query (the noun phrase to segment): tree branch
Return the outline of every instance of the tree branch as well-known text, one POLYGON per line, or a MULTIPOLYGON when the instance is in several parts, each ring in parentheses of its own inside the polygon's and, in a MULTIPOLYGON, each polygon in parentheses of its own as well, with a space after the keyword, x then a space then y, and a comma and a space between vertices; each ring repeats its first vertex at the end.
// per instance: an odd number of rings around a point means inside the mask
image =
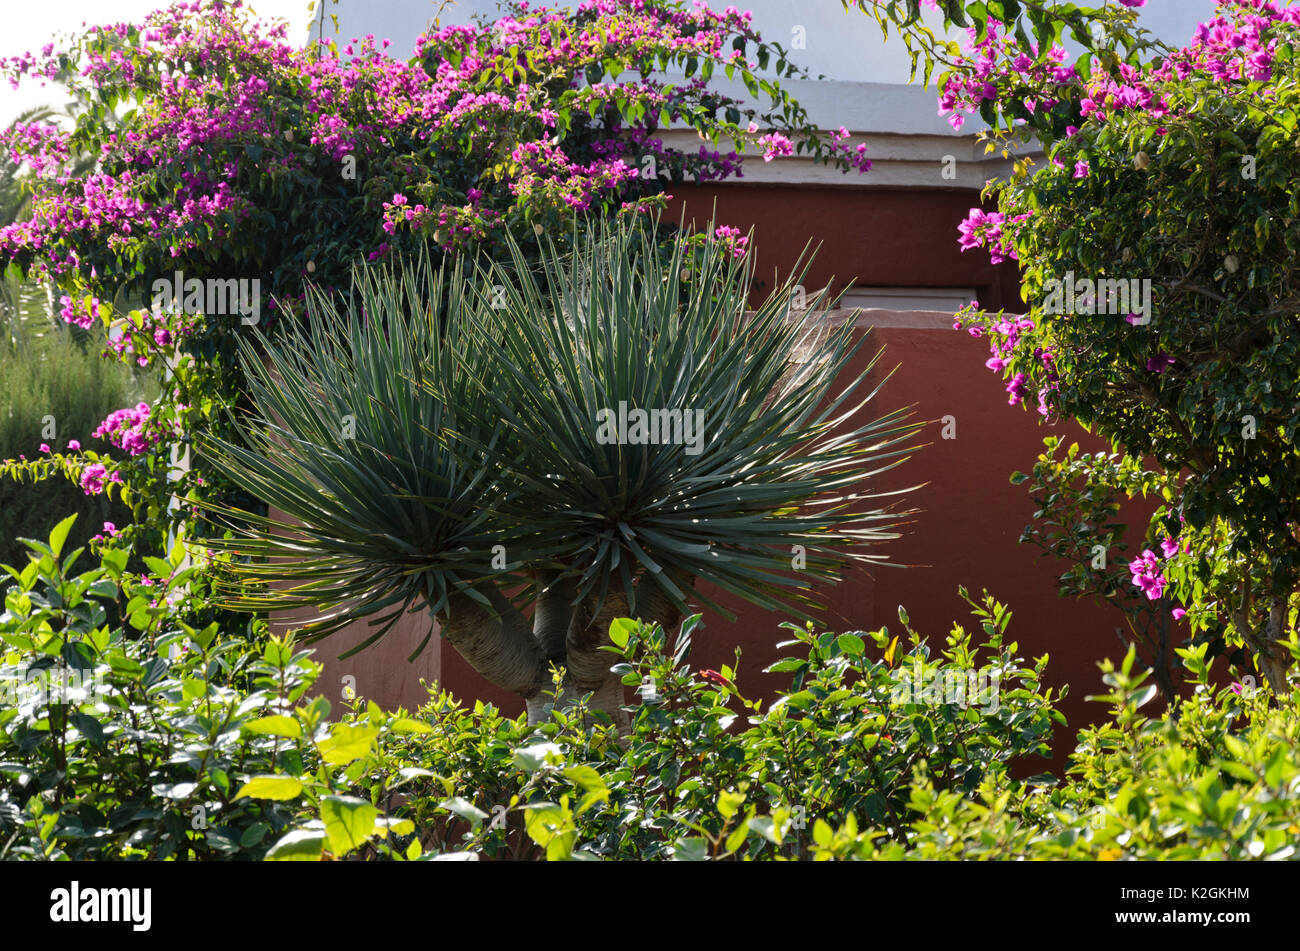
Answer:
POLYGON ((576 595, 576 585, 572 577, 564 577, 560 571, 555 569, 545 569, 536 571, 535 576, 538 589, 533 620, 533 635, 536 639, 546 661, 561 664, 565 661, 567 635, 574 611, 574 602, 576 595))
POLYGON ((461 591, 449 595, 447 609, 437 615, 443 638, 480 674, 495 685, 528 698, 539 692, 549 681, 546 659, 525 618, 513 604, 501 594, 495 583, 484 582, 474 588, 493 605, 488 608, 461 591))

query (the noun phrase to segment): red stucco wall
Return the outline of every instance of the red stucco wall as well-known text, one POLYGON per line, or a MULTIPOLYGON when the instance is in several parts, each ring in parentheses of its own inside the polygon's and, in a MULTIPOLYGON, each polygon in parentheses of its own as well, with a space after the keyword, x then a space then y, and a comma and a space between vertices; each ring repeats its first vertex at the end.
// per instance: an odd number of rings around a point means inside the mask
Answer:
POLYGON ((664 218, 676 222, 684 213, 702 227, 709 219, 746 230, 752 227, 757 276, 765 279, 774 269, 786 273, 811 241, 816 254, 805 284, 817 288, 829 282, 840 288, 851 280, 857 286, 934 287, 975 287, 982 306, 1017 311, 1021 306, 1014 266, 993 266, 985 252, 960 252, 957 227, 971 207, 979 204, 978 192, 950 189, 813 188, 731 185, 678 188, 664 218))

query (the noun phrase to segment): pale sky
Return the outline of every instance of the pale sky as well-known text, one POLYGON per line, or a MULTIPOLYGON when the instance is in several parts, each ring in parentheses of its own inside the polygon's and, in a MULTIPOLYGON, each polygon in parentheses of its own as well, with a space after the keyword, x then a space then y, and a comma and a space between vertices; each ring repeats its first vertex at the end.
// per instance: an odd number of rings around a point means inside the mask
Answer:
MULTIPOLYGON (((140 20, 153 10, 170 6, 169 0, 9 0, 4 9, 4 26, 0 33, 0 56, 7 57, 30 51, 39 53, 41 47, 60 36, 81 32, 83 23, 87 26, 140 20)), ((289 38, 299 44, 305 39, 308 20, 308 0, 246 0, 245 6, 265 20, 286 20, 290 25, 289 38)), ((41 88, 38 81, 27 80, 17 91, 5 80, 0 82, 0 125, 6 125, 22 110, 57 100, 58 96, 54 87, 41 88)), ((336 9, 327 1, 326 13, 336 9)), ((340 16, 340 26, 347 29, 340 16)))

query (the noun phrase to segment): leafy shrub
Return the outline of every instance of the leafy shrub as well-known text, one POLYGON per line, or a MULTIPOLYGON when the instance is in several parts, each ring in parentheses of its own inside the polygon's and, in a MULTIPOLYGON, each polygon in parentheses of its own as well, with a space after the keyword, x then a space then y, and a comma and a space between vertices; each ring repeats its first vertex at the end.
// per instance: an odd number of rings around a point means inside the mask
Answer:
POLYGON ((301 710, 312 742, 286 742, 278 728, 285 710, 301 699, 320 669, 286 639, 221 636, 215 622, 198 629, 183 620, 199 603, 202 582, 194 568, 182 568, 183 551, 178 545, 171 560, 149 559, 153 577, 125 573, 126 552, 106 549, 98 567, 74 576, 70 571, 84 550, 63 553, 73 518, 62 521, 23 571, 6 569, 15 582, 6 592, 0 623, 0 686, 8 695, 0 709, 0 858, 198 858, 261 857, 296 816, 282 794, 250 796, 266 786, 258 776, 306 764, 324 770, 332 732, 324 722, 329 704, 319 698, 301 710))
POLYGON ((672 644, 659 626, 620 619, 612 629, 623 681, 646 686, 627 735, 621 735, 606 713, 577 706, 552 709, 546 722, 533 728, 478 702, 470 710, 439 692, 414 717, 356 700, 339 723, 329 724, 329 702, 306 696, 319 668, 288 639, 268 638, 260 621, 245 631, 219 631, 217 622, 197 625, 207 609, 202 572, 184 565, 181 545, 167 559, 147 558, 151 577, 125 572, 126 553, 106 548, 96 568, 73 575, 81 550, 64 553, 72 518, 63 521, 22 571, 13 569, 0 620, 0 683, 14 695, 0 714, 0 836, 6 856, 71 858, 376 857, 681 857, 699 854, 801 855, 810 847, 805 821, 856 814, 898 836, 909 783, 917 769, 951 789, 967 791, 1023 754, 1043 753, 1055 712, 1037 684, 1042 665, 1023 668, 1002 636, 1010 613, 990 599, 976 609, 987 634, 988 669, 999 677, 979 706, 932 703, 923 686, 950 669, 966 684, 978 656, 967 633, 955 628, 939 657, 913 632, 907 653, 883 631, 871 636, 885 657, 870 660, 868 642, 856 634, 820 634, 790 624, 797 653, 774 666, 792 675, 792 689, 768 709, 738 693, 733 670, 694 672, 685 664, 698 617, 691 619, 672 644), (919 670, 918 693, 902 695, 919 670))
POLYGON ((767 707, 739 692, 736 669, 693 671, 687 664, 696 616, 672 639, 658 626, 621 618, 611 626, 615 669, 639 694, 627 733, 583 701, 551 709, 542 724, 507 718, 488 704, 465 706, 439 690, 415 715, 354 699, 335 723, 327 700, 307 696, 320 668, 288 638, 269 638, 261 622, 226 632, 210 621, 203 572, 184 565, 181 545, 141 577, 125 571, 126 553, 106 548, 95 568, 73 575, 81 550, 65 553, 72 518, 61 523, 5 591, 0 640, 0 858, 347 859, 1080 859, 1293 858, 1300 825, 1300 702, 1292 691, 1271 707, 1269 688, 1210 689, 1205 645, 1179 651, 1198 685, 1157 721, 1140 713, 1156 692, 1131 651, 1120 666, 1102 665, 1114 719, 1081 732, 1066 778, 1013 779, 1012 765, 1047 750, 1056 697, 1040 686, 1045 657, 1026 667, 1005 637, 1011 612, 988 596, 972 605, 983 643, 957 625, 936 651, 900 615, 905 634, 821 633, 789 624, 791 655, 768 669, 790 674, 792 685, 767 707), (989 674, 972 692, 971 673, 989 674))
MULTIPOLYGON (((899 612, 911 647, 905 651, 884 629, 869 636, 883 656, 872 659, 868 640, 858 634, 819 633, 791 624, 793 655, 768 669, 791 674, 792 686, 767 708, 739 693, 733 670, 694 672, 685 664, 697 618, 687 622, 670 650, 663 630, 619 620, 611 636, 622 644, 624 683, 640 685, 642 699, 625 744, 607 744, 601 758, 584 757, 605 782, 609 797, 597 796, 576 824, 581 848, 601 856, 623 858, 747 856, 753 858, 806 857, 814 846, 810 830, 819 820, 838 823, 850 815, 904 842, 907 792, 915 771, 931 777, 943 788, 966 793, 987 777, 1005 778, 1010 762, 1032 754, 1047 755, 1052 722, 1064 722, 1038 681, 1046 659, 1023 667, 1004 635, 1011 613, 988 596, 971 606, 986 635, 980 650, 960 625, 948 635, 945 650, 935 653, 899 612), (969 690, 981 669, 987 677, 981 690, 969 690)), ((579 770, 555 769, 546 785, 578 802, 580 790, 590 798, 597 784, 579 770)), ((567 724, 561 720, 549 738, 561 763, 580 764, 585 749, 566 737, 567 724)))
POLYGON ((1300 281, 1296 266, 1296 85, 1300 29, 1292 12, 1276 5, 1222 1, 1182 49, 1134 48, 1125 23, 1095 21, 1105 47, 1129 52, 1101 57, 1092 75, 1038 71, 1027 57, 1005 57, 985 43, 960 72, 966 82, 998 72, 1013 86, 978 83, 980 101, 1007 94, 1027 106, 1021 133, 1041 131, 1048 162, 1016 165, 1010 179, 989 186, 997 211, 975 208, 960 228, 964 248, 984 246, 996 261, 1008 256, 1020 262, 1024 315, 965 310, 957 316, 974 335, 986 335, 992 352, 986 365, 1005 378, 1010 403, 1036 401, 1043 416, 1071 417, 1109 442, 1125 461, 1078 459, 1092 484, 1163 499, 1148 520, 1146 545, 1133 560, 1133 583, 1191 635, 1223 639, 1229 649, 1247 648, 1276 694, 1284 691, 1290 659, 1283 646, 1300 598, 1300 457, 1294 449, 1300 421, 1300 341, 1295 328, 1300 281))
POLYGON ((659 628, 621 619, 613 629, 625 682, 644 688, 629 736, 585 721, 605 715, 578 708, 552 712, 552 720, 533 730, 478 703, 471 713, 442 693, 417 718, 433 728, 384 747, 360 789, 387 791, 382 806, 414 821, 427 857, 593 858, 1034 859, 1294 859, 1300 826, 1300 714, 1294 692, 1270 707, 1271 690, 1238 685, 1215 693, 1209 686, 1204 646, 1179 651, 1198 682, 1194 694, 1154 721, 1139 711, 1157 692, 1130 652, 1120 666, 1102 664, 1114 720, 1082 731, 1064 783, 1047 776, 1013 780, 1007 766, 1029 752, 1045 753, 1047 729, 1061 717, 1038 687, 1044 661, 1022 668, 1003 638, 1009 613, 989 598, 973 607, 987 636, 990 666, 1011 681, 994 710, 888 702, 909 685, 901 673, 917 663, 936 676, 975 669, 969 634, 955 628, 941 657, 933 659, 918 635, 908 627, 913 650, 894 661, 898 643, 881 630, 870 637, 886 656, 869 662, 864 638, 794 629, 801 654, 774 665, 794 676, 793 687, 765 712, 737 692, 731 670, 691 672, 684 664, 693 618, 668 653, 659 628), (393 795, 392 779, 408 784, 400 798, 393 795), (732 729, 743 712, 749 727, 732 729))
MULTIPOLYGON (((828 852, 836 857, 942 859, 1202 860, 1295 859, 1300 828, 1300 705, 1293 690, 1273 705, 1271 691, 1238 684, 1214 692, 1207 682, 1206 646, 1179 650, 1198 681, 1195 694, 1154 720, 1138 712, 1157 692, 1147 672, 1134 671, 1135 651, 1132 647, 1119 667, 1105 661, 1102 676, 1112 691, 1097 699, 1112 703, 1113 720, 1081 731, 1068 771, 1069 781, 1056 787, 1003 787, 987 781, 969 798, 920 782, 911 789, 912 837, 907 850, 842 827, 827 839, 828 852)), ((1290 643, 1293 656, 1300 656, 1300 645, 1290 643)))
POLYGON ((624 684, 639 687, 629 732, 622 736, 605 713, 578 705, 552 709, 546 723, 531 727, 478 702, 471 711, 439 692, 414 720, 427 726, 382 743, 359 778, 357 792, 380 809, 411 820, 420 835, 419 855, 471 858, 599 858, 808 857, 816 847, 811 829, 857 816, 882 834, 906 841, 905 808, 913 775, 919 771, 946 789, 967 792, 989 777, 1006 783, 1009 763, 1028 754, 1047 755, 1051 724, 1063 720, 1038 682, 1046 659, 1025 668, 1003 636, 1011 613, 988 597, 974 608, 985 635, 987 681, 975 704, 942 702, 934 683, 962 684, 963 701, 980 654, 963 628, 955 627, 937 656, 901 615, 912 647, 904 653, 884 629, 870 636, 884 656, 870 660, 868 641, 857 634, 834 635, 788 624, 796 652, 770 669, 792 674, 792 687, 768 708, 738 692, 734 670, 692 672, 686 662, 699 617, 689 619, 671 645, 661 627, 621 618, 611 628, 624 684))

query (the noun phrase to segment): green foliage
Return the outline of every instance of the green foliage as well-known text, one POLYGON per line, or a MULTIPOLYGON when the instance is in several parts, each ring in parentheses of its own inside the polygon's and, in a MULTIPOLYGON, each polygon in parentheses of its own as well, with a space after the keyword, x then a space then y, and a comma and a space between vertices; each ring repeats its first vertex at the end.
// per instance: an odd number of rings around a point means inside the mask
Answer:
MULTIPOLYGON (((633 859, 812 858, 824 850, 820 830, 851 822, 876 837, 908 844, 908 790, 918 775, 961 796, 988 779, 1010 784, 1008 766, 1035 754, 1046 756, 1053 723, 1064 722, 1039 680, 1047 658, 1026 667, 1015 655, 1018 646, 1004 637, 1011 612, 988 596, 970 605, 984 636, 978 646, 966 630, 955 625, 942 650, 932 649, 899 611, 909 648, 883 628, 868 635, 824 633, 790 624, 792 654, 767 670, 791 675, 791 687, 769 706, 745 698, 736 685, 736 669, 693 672, 686 662, 699 616, 687 620, 671 647, 661 628, 625 621, 613 636, 623 659, 614 669, 641 694, 628 736, 593 748, 574 732, 575 716, 556 712, 516 761, 529 775, 514 809, 545 810, 558 832, 573 832, 572 857, 633 859), (546 799, 541 804, 522 794, 532 787, 546 799)), ((541 845, 532 825, 526 831, 541 845)))
MULTIPOLYGON (((579 595, 619 588, 635 599, 634 573, 687 611, 684 578, 693 578, 770 609, 783 608, 814 579, 838 579, 847 563, 885 560, 867 547, 892 538, 889 513, 864 504, 881 498, 863 491, 869 478, 902 462, 910 450, 902 445, 919 430, 901 409, 868 419, 863 412, 880 388, 864 385, 879 356, 856 378, 842 383, 843 372, 868 339, 855 340, 852 322, 828 331, 806 316, 832 304, 820 293, 801 315, 791 300, 810 263, 805 260, 750 309, 755 261, 715 235, 712 223, 701 234, 685 230, 670 242, 657 242, 656 229, 634 218, 630 225, 596 225, 569 255, 552 245, 543 250, 540 275, 530 274, 523 249, 513 245, 513 270, 490 270, 480 282, 505 290, 500 323, 487 344, 496 371, 481 397, 519 438, 505 449, 530 463, 509 468, 500 515, 509 523, 525 522, 542 550, 575 572, 579 595), (622 407, 653 413, 681 411, 683 426, 663 427, 637 442, 635 422, 622 423, 622 407), (789 578, 792 545, 807 549, 802 577, 789 578)), ((688 596, 718 608, 698 588, 688 596)))
POLYGON ((70 518, 57 526, 47 543, 32 543, 34 556, 21 572, 11 568, 0 621, 0 687, 6 698, 0 710, 0 858, 84 859, 97 858, 201 859, 263 856, 279 830, 286 829, 294 814, 277 803, 240 795, 241 786, 255 774, 274 772, 285 761, 301 761, 304 747, 248 728, 260 718, 291 712, 319 669, 285 640, 262 638, 262 644, 218 631, 217 623, 195 626, 203 586, 196 570, 183 566, 183 550, 177 545, 170 560, 150 559, 151 578, 126 572, 126 551, 104 550, 99 565, 79 574, 72 572, 84 549, 69 549, 70 518))
POLYGON ((1295 858, 1300 822, 1300 713, 1294 692, 1272 707, 1268 688, 1210 689, 1204 647, 1179 652, 1198 682, 1194 695, 1155 720, 1140 713, 1157 691, 1130 651, 1120 666, 1101 665, 1113 720, 1081 732, 1065 783, 1046 776, 1015 780, 1008 768, 1029 753, 1043 753, 1051 722, 1063 722, 1038 682, 1045 658, 1031 669, 1019 666, 1003 637, 1010 612, 988 598, 972 607, 986 636, 987 663, 1007 673, 997 712, 955 705, 893 704, 909 666, 968 674, 977 658, 969 635, 955 627, 941 657, 933 657, 902 615, 912 650, 902 655, 887 631, 834 636, 792 626, 800 651, 771 668, 793 674, 792 688, 767 710, 738 693, 733 670, 691 672, 684 663, 696 618, 688 621, 670 651, 663 630, 624 618, 611 631, 627 684, 643 688, 629 735, 591 724, 582 705, 552 712, 550 721, 532 730, 479 703, 469 712, 441 693, 417 717, 432 728, 384 745, 360 783, 379 806, 394 803, 392 781, 403 785, 396 814, 413 820, 422 845, 395 844, 425 858, 638 859, 1020 859, 1126 860, 1295 858), (869 661, 869 641, 884 655, 869 661))
POLYGON ((982 642, 958 626, 933 650, 900 610, 901 631, 826 633, 790 624, 789 655, 768 669, 790 675, 792 685, 770 706, 746 698, 737 687, 739 665, 695 672, 687 663, 698 616, 671 639, 659 626, 623 618, 612 623, 610 655, 625 684, 639 687, 629 731, 621 734, 602 711, 559 703, 534 727, 478 702, 468 709, 440 691, 414 714, 354 699, 334 723, 326 700, 307 696, 320 668, 288 638, 268 638, 261 624, 239 632, 203 622, 203 576, 182 563, 181 545, 145 579, 124 571, 126 553, 108 548, 92 570, 73 573, 81 552, 67 547, 71 519, 58 526, 23 571, 10 570, 0 622, 0 857, 21 859, 650 859, 1294 859, 1300 826, 1300 703, 1294 690, 1273 705, 1268 687, 1212 690, 1206 646, 1178 651, 1197 684, 1192 695, 1155 720, 1141 713, 1156 692, 1131 650, 1120 666, 1102 665, 1112 721, 1082 731, 1064 783, 1042 775, 1022 781, 1026 757, 1047 753, 1056 697, 1040 685, 1046 657, 1026 667, 1005 635, 1011 612, 988 596, 971 604, 982 642), (969 675, 980 670, 999 675, 971 691, 969 675))
MULTIPOLYGON (((15 350, 0 343, 0 461, 24 455, 30 460, 40 458, 39 445, 46 443, 56 452, 75 438, 87 449, 106 447, 90 435, 110 412, 143 399, 151 387, 124 366, 106 361, 67 330, 49 327, 39 336, 29 326, 19 330, 23 344, 15 350), (45 436, 48 421, 54 424, 56 436, 45 436)), ((26 550, 18 538, 43 538, 64 516, 75 512, 79 517, 72 540, 83 545, 107 520, 123 528, 131 518, 129 510, 105 497, 87 496, 73 481, 57 478, 38 481, 0 478, 0 563, 19 564, 26 560, 26 550)))
POLYGON ((253 344, 245 344, 252 400, 262 414, 262 423, 241 428, 242 445, 200 436, 202 451, 228 479, 240 479, 263 501, 291 517, 287 522, 245 511, 215 511, 244 520, 262 535, 210 542, 213 547, 257 560, 234 562, 231 570, 259 581, 279 576, 294 583, 293 592, 254 592, 238 602, 241 607, 352 602, 353 607, 313 627, 333 631, 359 616, 390 608, 380 620, 393 621, 420 598, 435 612, 445 605, 449 589, 487 573, 494 538, 489 517, 497 493, 488 468, 448 448, 449 438, 494 446, 496 421, 471 412, 487 369, 483 349, 474 347, 468 312, 474 305, 472 290, 459 264, 436 272, 425 257, 417 267, 356 272, 356 292, 342 313, 326 294, 311 294, 305 329, 279 342, 267 342, 263 364, 253 344), (293 524, 308 526, 311 538, 288 537, 293 524))
MULTIPOLYGON (((1300 833, 1300 706, 1294 689, 1274 705, 1270 691, 1237 684, 1216 692, 1208 686, 1203 648, 1180 651, 1199 680, 1195 694, 1154 720, 1139 711, 1156 693, 1145 672, 1135 670, 1132 649, 1118 668, 1106 661, 1102 674, 1111 691, 1098 698, 1112 705, 1113 720, 1081 732, 1069 769, 1070 781, 1054 789, 1000 789, 988 782, 968 800, 919 784, 912 792, 911 808, 919 814, 910 852, 891 846, 876 850, 856 841, 842 851, 869 858, 984 859, 1049 858, 1111 860, 1278 860, 1299 858, 1295 844, 1300 833)), ((1300 656, 1300 645, 1291 644, 1292 656, 1300 656)))
MULTIPOLYGON (((1164 696, 1170 700, 1176 695, 1174 646, 1184 639, 1175 629, 1167 600, 1145 598, 1133 582, 1125 538, 1128 526, 1120 520, 1122 500, 1157 498, 1168 481, 1165 474, 1144 469, 1134 458, 1115 453, 1083 453, 1076 442, 1064 447, 1059 437, 1047 437, 1031 474, 1014 473, 1011 482, 1025 485, 1037 507, 1033 522, 1026 526, 1019 541, 1032 544, 1068 565, 1057 581, 1062 597, 1088 597, 1119 609, 1124 619, 1125 629, 1116 629, 1122 640, 1136 644, 1141 662, 1149 667, 1164 696)), ((1217 632, 1216 655, 1224 650, 1221 630, 1217 632)))
POLYGON ((1061 383, 1058 406, 1137 456, 1152 455, 1165 469, 1190 471, 1180 493, 1182 512, 1194 529, 1219 516, 1231 519, 1255 547, 1268 550, 1273 569, 1287 585, 1300 571, 1300 557, 1288 526, 1300 483, 1295 451, 1300 353, 1288 305, 1297 295, 1294 264, 1295 227, 1286 225, 1298 205, 1291 176, 1295 119, 1258 109, 1251 97, 1213 96, 1210 81, 1196 79, 1178 91, 1179 114, 1166 120, 1124 112, 1104 124, 1091 123, 1057 149, 1061 169, 1050 165, 1004 191, 1001 206, 1012 214, 1034 210, 1017 231, 1017 246, 1025 268, 1025 296, 1040 323, 1034 344, 1051 347, 1061 383), (1149 324, 1128 327, 1122 314, 1080 321, 1039 316, 1045 283, 1066 274, 1151 279, 1157 315, 1149 324), (1092 172, 1082 180, 1071 177, 1075 160, 1089 158, 1092 172), (1243 174, 1243 155, 1251 155, 1260 172, 1254 179, 1243 174), (1136 168, 1134 155, 1148 148, 1150 167, 1136 168), (1166 371, 1149 364, 1163 355, 1173 361, 1166 371))
MULTIPOLYGON (((738 692, 735 669, 693 671, 686 662, 699 617, 688 619, 673 643, 659 626, 617 619, 610 630, 616 670, 639 694, 629 732, 622 736, 603 712, 589 710, 584 702, 554 707, 541 725, 504 719, 494 708, 476 702, 471 712, 440 692, 412 720, 408 733, 383 738, 357 778, 357 794, 384 811, 413 821, 425 857, 589 859, 808 858, 823 850, 816 840, 822 827, 859 822, 874 835, 908 841, 906 806, 914 775, 924 775, 945 789, 969 792, 990 776, 1008 783, 1008 764, 1031 754, 1046 754, 1052 723, 1063 721, 1039 679, 1045 660, 1025 668, 1004 636, 1011 613, 988 597, 972 607, 985 637, 979 649, 965 630, 955 627, 938 653, 904 622, 909 649, 883 629, 870 635, 821 633, 790 624, 792 655, 768 669, 792 675, 792 687, 767 709, 738 692), (990 678, 980 693, 965 690, 981 659, 990 678), (935 684, 962 685, 954 702, 946 702, 935 684)), ((374 722, 373 710, 358 722, 374 722)))
MULTIPOLYGON (((1046 63, 1049 49, 1067 40, 1083 49, 1073 66, 1084 79, 1096 69, 1117 70, 1120 63, 1135 64, 1147 54, 1169 51, 1161 41, 1137 24, 1135 11, 1117 3, 1061 3, 1057 0, 935 0, 933 15, 924 10, 922 0, 840 0, 846 12, 856 8, 874 20, 887 40, 892 29, 903 42, 911 60, 910 81, 914 82, 920 69, 923 83, 928 86, 936 68, 942 69, 936 84, 941 88, 964 64, 959 44, 933 32, 924 19, 946 28, 971 29, 978 41, 986 39, 992 20, 1002 25, 1003 34, 1014 38, 1016 50, 1028 53, 1039 50, 1035 65, 1046 63)), ((1031 110, 1022 103, 1027 90, 1012 83, 982 105, 981 116, 992 128, 992 134, 981 133, 981 138, 1027 140, 1030 131, 1051 137, 1063 134, 1062 110, 1031 110)))
POLYGON ((0 838, 8 857, 318 859, 324 857, 576 857, 807 856, 814 847, 813 827, 855 816, 881 834, 906 840, 903 811, 913 774, 930 776, 944 788, 969 791, 1022 755, 1045 752, 1052 722, 1061 720, 1038 680, 1045 660, 1024 668, 1003 636, 1010 613, 989 599, 975 609, 985 636, 986 668, 999 676, 980 697, 963 689, 978 659, 969 634, 956 627, 939 656, 911 629, 906 653, 890 635, 822 634, 792 625, 794 653, 772 669, 792 674, 792 689, 768 709, 737 692, 734 670, 692 672, 686 662, 698 617, 689 620, 670 649, 662 628, 618 620, 612 634, 624 682, 651 686, 623 737, 603 712, 559 706, 537 727, 478 703, 469 711, 441 692, 414 716, 356 700, 341 722, 328 723, 329 702, 305 696, 319 669, 286 638, 266 638, 261 624, 245 632, 222 632, 215 622, 198 627, 202 575, 181 564, 181 545, 145 579, 124 572, 125 553, 106 549, 97 568, 73 575, 80 554, 65 549, 70 520, 61 524, 23 571, 12 570, 0 624, 0 681, 13 696, 0 715, 0 838), (926 687, 951 670, 971 703, 946 703, 926 687))
MULTIPOLYGON (((1300 454, 1300 335, 1297 330, 1300 273, 1294 264, 1300 240, 1294 154, 1300 103, 1295 84, 1300 33, 1288 17, 1257 19, 1239 4, 1224 4, 1214 35, 1257 36, 1268 52, 1269 69, 1225 77, 1203 59, 1218 55, 1195 42, 1175 58, 1191 65, 1130 72, 1120 85, 1139 86, 1153 97, 1147 108, 1135 108, 1119 87, 1083 86, 1089 107, 1074 134, 1046 140, 1047 162, 1031 173, 1023 163, 1007 182, 990 183, 987 192, 997 194, 1000 250, 1021 263, 1026 314, 1018 321, 983 313, 974 322, 987 330, 1013 399, 1038 391, 1041 412, 1074 418, 1126 455, 1125 469, 1158 468, 1135 484, 1112 483, 1114 491, 1157 490, 1165 503, 1155 510, 1146 535, 1150 544, 1167 537, 1180 552, 1161 567, 1169 593, 1186 610, 1191 633, 1250 648, 1259 671, 1281 692, 1289 659, 1278 645, 1295 626, 1300 599, 1300 454)), ((1088 480, 1097 486, 1114 474, 1099 460, 1088 480)))

